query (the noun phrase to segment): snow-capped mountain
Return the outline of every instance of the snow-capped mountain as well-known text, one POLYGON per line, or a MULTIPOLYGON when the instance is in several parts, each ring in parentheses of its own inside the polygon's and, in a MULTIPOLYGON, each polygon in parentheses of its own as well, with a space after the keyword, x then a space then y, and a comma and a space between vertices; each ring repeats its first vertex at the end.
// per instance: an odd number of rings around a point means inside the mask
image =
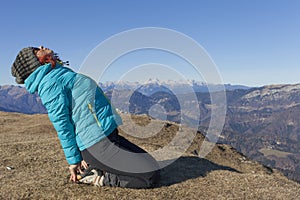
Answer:
POLYGON ((130 90, 139 92, 146 96, 150 96, 157 92, 164 92, 172 94, 182 94, 198 92, 209 92, 207 91, 214 92, 219 91, 224 89, 228 91, 239 89, 247 89, 251 88, 246 86, 240 85, 234 85, 228 84, 224 85, 218 84, 207 84, 203 82, 192 80, 166 80, 150 79, 142 83, 138 82, 121 81, 117 82, 112 82, 98 83, 105 93, 110 90, 130 90))

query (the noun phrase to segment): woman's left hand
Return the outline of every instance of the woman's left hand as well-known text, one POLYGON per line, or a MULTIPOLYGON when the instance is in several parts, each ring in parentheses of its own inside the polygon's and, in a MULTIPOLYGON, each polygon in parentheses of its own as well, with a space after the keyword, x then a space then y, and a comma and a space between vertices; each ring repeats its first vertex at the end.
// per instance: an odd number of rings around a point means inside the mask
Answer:
POLYGON ((79 168, 80 170, 81 163, 79 163, 77 164, 71 165, 69 166, 69 170, 71 174, 70 179, 71 181, 76 182, 78 181, 77 176, 77 172, 79 168))
POLYGON ((84 169, 88 168, 88 165, 83 159, 80 163, 72 165, 69 166, 70 174, 71 172, 70 180, 74 182, 77 182, 78 181, 77 176, 78 171, 79 173, 83 173, 82 169, 84 169))

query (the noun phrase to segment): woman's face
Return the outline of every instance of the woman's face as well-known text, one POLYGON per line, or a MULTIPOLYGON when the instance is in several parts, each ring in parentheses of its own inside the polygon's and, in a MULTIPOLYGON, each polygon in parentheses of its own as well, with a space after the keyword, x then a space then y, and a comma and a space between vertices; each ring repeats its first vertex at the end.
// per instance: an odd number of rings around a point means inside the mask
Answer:
POLYGON ((42 46, 41 46, 37 49, 36 54, 36 56, 39 58, 41 58, 47 55, 53 55, 54 52, 51 50, 47 48, 45 48, 42 46))
POLYGON ((42 47, 44 46, 39 46, 41 47, 35 49, 35 53, 38 59, 41 64, 50 63, 54 67, 56 63, 56 59, 54 55, 54 52, 51 50, 47 48, 42 47))

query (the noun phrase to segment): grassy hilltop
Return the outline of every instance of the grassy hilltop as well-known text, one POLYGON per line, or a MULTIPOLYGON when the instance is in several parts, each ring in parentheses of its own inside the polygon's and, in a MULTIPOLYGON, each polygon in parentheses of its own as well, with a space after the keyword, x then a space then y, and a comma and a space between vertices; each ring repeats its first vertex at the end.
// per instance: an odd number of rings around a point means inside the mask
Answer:
MULTIPOLYGON (((0 112, 0 188, 0 199, 136 199, 237 199, 300 199, 300 185, 288 179, 276 170, 265 167, 247 158, 228 145, 215 145, 213 149, 206 157, 202 159, 195 155, 194 150, 198 149, 204 139, 201 134, 197 134, 188 150, 176 161, 162 170, 162 180, 156 188, 150 189, 134 189, 112 188, 108 187, 98 188, 91 186, 71 183, 68 178, 68 168, 55 131, 46 115, 29 115, 14 113, 0 112)), ((153 120, 146 116, 136 116, 122 115, 124 122, 123 126, 127 126, 129 120, 133 120, 137 126, 145 126, 150 122, 162 127, 159 133, 149 138, 143 139, 125 135, 121 128, 121 134, 149 151, 161 148, 170 142, 178 128, 176 124, 163 121, 153 120)), ((134 131, 135 126, 129 125, 125 129, 134 131)))

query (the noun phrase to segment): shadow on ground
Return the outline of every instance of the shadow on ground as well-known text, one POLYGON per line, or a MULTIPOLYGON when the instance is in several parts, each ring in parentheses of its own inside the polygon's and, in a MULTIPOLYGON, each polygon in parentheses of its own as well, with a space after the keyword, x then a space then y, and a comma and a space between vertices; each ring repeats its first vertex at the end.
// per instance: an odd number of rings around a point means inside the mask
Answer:
MULTIPOLYGON (((240 173, 239 171, 233 168, 225 166, 219 165, 208 160, 201 158, 193 156, 186 156, 178 158, 176 161, 175 160, 172 164, 168 165, 161 170, 161 179, 157 187, 165 186, 169 186, 174 184, 183 182, 187 180, 196 178, 200 177, 204 177, 209 173, 216 170, 225 170, 240 173)), ((169 161, 161 161, 160 164, 161 164, 165 162, 171 162, 169 161)))

